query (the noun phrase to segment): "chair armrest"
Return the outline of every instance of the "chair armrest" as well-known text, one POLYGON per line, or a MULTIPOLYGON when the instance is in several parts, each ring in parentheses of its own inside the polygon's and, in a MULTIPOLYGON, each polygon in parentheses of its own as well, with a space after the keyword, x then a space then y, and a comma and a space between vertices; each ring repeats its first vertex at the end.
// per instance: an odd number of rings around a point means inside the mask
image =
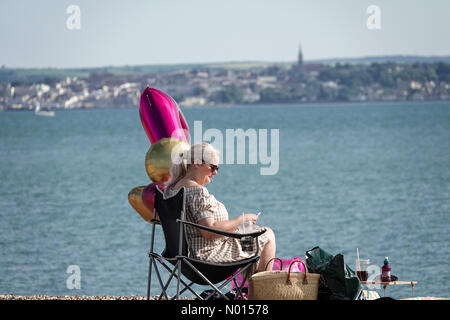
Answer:
POLYGON ((197 224, 189 221, 178 219, 176 221, 183 224, 187 225, 210 232, 221 235, 234 238, 241 239, 241 238, 251 236, 249 237, 255 238, 261 235, 266 232, 266 228, 259 231, 251 233, 244 234, 236 233, 232 233, 212 228, 197 224))

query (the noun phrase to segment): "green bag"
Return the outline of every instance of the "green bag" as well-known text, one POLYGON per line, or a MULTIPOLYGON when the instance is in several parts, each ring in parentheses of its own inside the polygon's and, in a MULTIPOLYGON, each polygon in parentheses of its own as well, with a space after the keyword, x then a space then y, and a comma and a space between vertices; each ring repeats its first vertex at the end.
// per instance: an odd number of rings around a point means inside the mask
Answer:
POLYGON ((362 287, 358 277, 354 271, 344 263, 344 257, 341 253, 334 256, 323 250, 318 246, 311 249, 306 252, 306 264, 309 272, 314 273, 319 273, 321 276, 319 283, 318 296, 318 300, 358 300, 362 295, 362 287))

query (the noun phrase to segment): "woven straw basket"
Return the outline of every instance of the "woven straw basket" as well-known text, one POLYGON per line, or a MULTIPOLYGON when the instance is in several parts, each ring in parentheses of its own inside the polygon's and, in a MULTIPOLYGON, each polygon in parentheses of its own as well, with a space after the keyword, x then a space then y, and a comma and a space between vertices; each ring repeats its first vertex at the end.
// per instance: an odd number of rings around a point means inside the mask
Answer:
MULTIPOLYGON (((294 260, 290 265, 288 271, 283 270, 267 271, 256 273, 249 280, 249 300, 317 300, 319 282, 320 274, 306 273, 306 266, 301 260, 294 260), (298 261, 304 265, 305 271, 304 273, 296 272, 291 272, 292 265, 298 261)), ((274 258, 280 261, 280 266, 282 270, 282 259, 274 258)), ((274 259, 271 259, 266 266, 270 263, 274 259)))

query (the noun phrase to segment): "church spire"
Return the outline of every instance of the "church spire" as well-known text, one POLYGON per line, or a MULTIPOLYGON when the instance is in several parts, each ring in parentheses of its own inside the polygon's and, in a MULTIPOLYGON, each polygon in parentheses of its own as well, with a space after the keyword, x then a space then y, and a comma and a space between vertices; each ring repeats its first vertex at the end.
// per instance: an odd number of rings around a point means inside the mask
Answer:
POLYGON ((301 68, 303 64, 303 56, 301 44, 299 46, 298 58, 297 62, 298 66, 299 67, 301 68))

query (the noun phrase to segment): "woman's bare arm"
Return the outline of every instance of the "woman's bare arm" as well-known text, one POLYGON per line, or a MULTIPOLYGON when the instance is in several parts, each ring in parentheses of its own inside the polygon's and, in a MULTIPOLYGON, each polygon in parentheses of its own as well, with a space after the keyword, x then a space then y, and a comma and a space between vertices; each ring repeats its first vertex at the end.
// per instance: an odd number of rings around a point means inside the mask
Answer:
MULTIPOLYGON (((242 216, 239 216, 233 219, 224 221, 216 221, 212 218, 206 218, 199 221, 198 224, 208 227, 228 232, 234 232, 242 221, 242 216)), ((202 236, 208 240, 212 240, 217 238, 224 237, 221 235, 213 233, 203 230, 199 230, 202 236)), ((244 214, 244 221, 252 221, 256 223, 258 216, 254 214, 244 214)))

